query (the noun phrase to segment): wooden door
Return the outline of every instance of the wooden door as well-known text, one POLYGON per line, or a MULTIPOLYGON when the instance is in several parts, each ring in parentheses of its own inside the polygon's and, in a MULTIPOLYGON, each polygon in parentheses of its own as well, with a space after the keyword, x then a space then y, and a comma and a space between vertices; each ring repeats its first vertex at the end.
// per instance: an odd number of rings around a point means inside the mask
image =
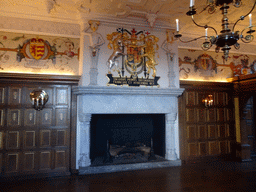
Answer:
POLYGON ((17 176, 31 174, 61 175, 70 173, 70 114, 71 92, 71 86, 67 85, 33 84, 28 83, 24 84, 0 84, 0 176, 17 176), (39 111, 35 110, 30 102, 29 95, 33 90, 39 87, 44 90, 49 94, 49 99, 43 110, 39 111))

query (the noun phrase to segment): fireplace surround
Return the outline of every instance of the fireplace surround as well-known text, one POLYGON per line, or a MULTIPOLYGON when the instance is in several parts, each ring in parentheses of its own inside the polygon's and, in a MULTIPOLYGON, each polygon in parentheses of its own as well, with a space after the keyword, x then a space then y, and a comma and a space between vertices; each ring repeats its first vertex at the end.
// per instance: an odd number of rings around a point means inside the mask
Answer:
POLYGON ((178 96, 182 94, 183 89, 173 87, 169 88, 156 88, 138 87, 134 88, 128 87, 112 87, 90 86, 80 86, 73 89, 73 94, 77 95, 78 114, 77 119, 77 129, 76 152, 76 167, 79 171, 91 166, 91 161, 90 154, 91 146, 90 138, 91 120, 93 114, 164 114, 165 118, 165 149, 164 156, 166 160, 176 162, 176 165, 180 165, 179 145, 178 114, 178 96))

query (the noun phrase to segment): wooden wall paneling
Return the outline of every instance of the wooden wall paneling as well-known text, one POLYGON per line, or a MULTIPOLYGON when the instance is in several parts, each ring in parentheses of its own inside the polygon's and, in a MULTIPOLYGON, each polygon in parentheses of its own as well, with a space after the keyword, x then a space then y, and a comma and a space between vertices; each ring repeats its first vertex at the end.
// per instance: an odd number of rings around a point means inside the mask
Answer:
MULTIPOLYGON (((78 84, 78 78, 75 79, 68 77, 36 75, 16 75, 12 74, 11 79, 9 74, 0 74, 1 81, 0 90, 0 176, 7 177, 15 175, 34 174, 45 174, 48 176, 55 173, 67 175, 70 171, 70 139, 71 131, 70 125, 71 105, 73 110, 77 109, 71 103, 71 86, 78 84), (42 111, 37 111, 33 108, 29 97, 31 92, 36 89, 43 89, 48 93, 49 99, 42 111)), ((75 136, 72 143, 74 151, 75 136)), ((72 126, 75 126, 76 121, 73 121, 72 126)), ((75 158, 74 152, 71 158, 75 158)), ((71 129, 75 131, 75 127, 71 129)))
POLYGON ((219 142, 220 144, 219 143, 220 149, 220 154, 227 154, 228 152, 228 150, 227 141, 221 141, 219 142))
POLYGON ((49 130, 40 130, 40 147, 50 147, 51 145, 51 132, 53 131, 49 130))
POLYGON ((189 143, 188 146, 188 156, 190 157, 194 157, 192 156, 196 157, 198 155, 197 151, 198 153, 198 148, 197 143, 189 143))
POLYGON ((6 142, 7 140, 6 148, 9 149, 20 149, 20 131, 7 131, 7 137, 6 142))
POLYGON ((231 143, 234 142, 234 135, 232 131, 234 128, 233 107, 230 98, 233 90, 232 84, 226 83, 193 82, 181 81, 181 87, 186 89, 184 93, 179 100, 179 116, 182 141, 180 145, 181 146, 182 160, 186 162, 190 162, 201 161, 208 158, 217 157, 221 155, 230 155, 231 149, 231 143), (206 96, 212 94, 214 102, 212 107, 206 107, 202 101, 206 96))
POLYGON ((0 106, 6 103, 6 88, 2 87, 0 87, 0 106))
POLYGON ((24 131, 24 145, 23 145, 25 150, 32 149, 36 147, 36 130, 28 130, 24 131))
POLYGON ((220 122, 225 122, 226 120, 226 116, 225 109, 223 108, 218 108, 217 111, 217 121, 220 122))
POLYGON ((198 139, 204 140, 207 139, 207 130, 206 125, 198 125, 198 139))
POLYGON ((68 116, 70 115, 67 108, 57 108, 56 111, 56 126, 67 126, 69 125, 69 121, 68 116))
POLYGON ((54 112, 53 114, 53 109, 51 108, 45 108, 41 111, 40 112, 41 117, 40 120, 40 124, 43 126, 52 126, 53 124, 53 119, 55 118, 55 114, 53 117, 54 112))
POLYGON ((37 120, 37 111, 34 109, 25 109, 24 116, 24 126, 36 126, 37 120))
POLYGON ((200 123, 204 123, 206 120, 206 109, 204 108, 198 108, 197 111, 197 121, 200 123))
POLYGON ((2 154, 0 150, 0 175, 2 175, 3 171, 3 152, 2 154))
POLYGON ((210 122, 216 122, 216 112, 215 108, 210 108, 208 109, 207 110, 207 121, 210 122))
POLYGON ((22 113, 21 109, 8 109, 8 119, 7 117, 8 126, 17 127, 17 126, 21 126, 21 122, 22 116, 21 118, 22 113))
POLYGON ((208 142, 209 144, 209 154, 212 155, 216 155, 220 154, 220 150, 219 143, 218 141, 210 141, 208 142))
POLYGON ((63 146, 67 145, 67 140, 66 139, 67 135, 67 131, 65 130, 57 130, 56 141, 56 146, 63 146))
POLYGON ((23 156, 24 162, 23 164, 24 166, 23 170, 27 172, 27 171, 31 171, 30 172, 35 170, 35 152, 31 151, 28 151, 24 152, 24 158, 23 156))
POLYGON ((193 140, 197 139, 197 135, 196 126, 188 126, 187 129, 187 136, 188 140, 193 140))
MULTIPOLYGON (((71 131, 70 140, 70 152, 71 156, 70 160, 71 168, 72 173, 77 173, 76 166, 76 137, 77 133, 76 131, 77 113, 77 95, 72 94, 71 105, 71 117, 70 121, 71 127, 70 133, 71 131)), ((180 97, 179 100, 180 102, 180 97)), ((182 154, 181 155, 182 157, 182 154)))
POLYGON ((66 88, 55 88, 57 89, 57 93, 56 102, 57 100, 56 104, 59 105, 68 105, 68 97, 69 99, 68 91, 68 87, 66 88))
POLYGON ((8 173, 18 172, 19 171, 19 167, 20 155, 17 151, 16 153, 7 153, 7 159, 6 157, 7 161, 5 162, 7 162, 6 171, 8 173))
POLYGON ((207 154, 207 143, 205 142, 199 142, 199 156, 206 156, 207 154))
POLYGON ((4 146, 3 147, 4 141, 3 142, 4 137, 4 132, 2 131, 0 131, 0 150, 3 150, 4 146))
POLYGON ((208 125, 208 139, 217 139, 217 134, 216 125, 214 124, 210 125, 208 125))
POLYGON ((190 122, 194 123, 196 120, 196 116, 195 109, 193 108, 186 108, 186 122, 190 122))
POLYGON ((67 157, 66 152, 65 150, 56 150, 55 155, 55 168, 58 169, 65 169, 67 168, 66 161, 67 157))
POLYGON ((22 91, 21 87, 9 87, 8 102, 9 105, 16 105, 21 104, 21 89, 22 91))
POLYGON ((52 166, 52 152, 50 151, 41 151, 40 154, 40 170, 50 170, 52 166))

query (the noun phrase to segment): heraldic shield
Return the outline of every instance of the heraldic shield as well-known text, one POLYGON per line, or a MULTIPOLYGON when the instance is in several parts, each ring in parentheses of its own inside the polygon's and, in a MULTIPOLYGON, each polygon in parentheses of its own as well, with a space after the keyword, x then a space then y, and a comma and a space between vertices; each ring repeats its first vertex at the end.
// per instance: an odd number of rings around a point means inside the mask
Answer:
POLYGON ((140 85, 149 86, 159 86, 157 82, 160 77, 156 77, 156 65, 158 65, 156 58, 157 51, 159 47, 157 43, 159 39, 153 35, 151 35, 147 32, 141 31, 138 32, 134 29, 130 31, 122 28, 118 28, 117 31, 107 35, 107 40, 109 41, 108 48, 113 50, 112 54, 109 58, 107 62, 108 72, 107 76, 109 79, 108 85, 112 84, 117 85, 140 86, 140 85), (117 77, 113 77, 112 73, 116 73, 119 75, 117 77), (139 74, 142 74, 144 71, 144 77, 139 77, 139 74), (126 73, 128 73, 130 77, 125 76, 126 73), (154 78, 150 78, 151 75, 154 78))

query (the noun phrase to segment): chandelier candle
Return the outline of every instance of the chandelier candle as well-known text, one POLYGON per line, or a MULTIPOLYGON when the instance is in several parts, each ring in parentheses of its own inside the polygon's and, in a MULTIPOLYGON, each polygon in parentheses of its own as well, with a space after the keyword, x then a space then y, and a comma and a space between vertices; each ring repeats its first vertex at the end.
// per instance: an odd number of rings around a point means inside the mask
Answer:
POLYGON ((176 19, 176 30, 178 33, 179 29, 179 19, 176 19))
POLYGON ((249 14, 249 25, 251 28, 252 24, 252 14, 249 14))
POLYGON ((194 5, 194 0, 190 0, 190 7, 193 7, 194 5))

